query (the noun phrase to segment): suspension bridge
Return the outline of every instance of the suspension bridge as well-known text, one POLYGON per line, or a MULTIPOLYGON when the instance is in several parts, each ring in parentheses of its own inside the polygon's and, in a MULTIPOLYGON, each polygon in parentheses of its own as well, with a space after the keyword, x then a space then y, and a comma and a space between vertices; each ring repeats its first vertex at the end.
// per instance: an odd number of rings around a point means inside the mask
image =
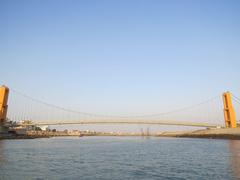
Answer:
POLYGON ((162 125, 187 126, 200 127, 207 127, 212 128, 225 126, 229 128, 233 128, 237 127, 237 117, 239 117, 240 107, 240 99, 236 96, 228 92, 223 93, 223 95, 219 95, 199 103, 183 107, 170 111, 152 114, 142 115, 121 116, 113 115, 96 114, 92 113, 78 111, 55 105, 29 96, 15 90, 11 89, 11 93, 9 93, 9 88, 3 85, 0 89, 0 120, 3 125, 6 121, 17 122, 28 122, 28 125, 35 125, 39 126, 48 125, 65 125, 88 124, 139 124, 162 125), (237 113, 235 113, 234 107, 239 107, 237 113))

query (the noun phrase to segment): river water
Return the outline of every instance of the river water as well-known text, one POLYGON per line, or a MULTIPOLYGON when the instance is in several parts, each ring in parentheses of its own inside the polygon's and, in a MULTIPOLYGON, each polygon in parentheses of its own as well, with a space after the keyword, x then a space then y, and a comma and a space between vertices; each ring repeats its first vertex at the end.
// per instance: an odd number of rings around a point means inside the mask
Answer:
POLYGON ((140 137, 86 137, 74 138, 63 137, 59 138, 21 140, 4 140, 0 141, 0 179, 81 179, 85 180, 98 179, 107 179, 112 180, 125 179, 123 180, 132 179, 195 179, 204 180, 215 179, 217 180, 240 179, 240 141, 234 140, 191 139, 185 138, 150 138, 148 139, 140 137))

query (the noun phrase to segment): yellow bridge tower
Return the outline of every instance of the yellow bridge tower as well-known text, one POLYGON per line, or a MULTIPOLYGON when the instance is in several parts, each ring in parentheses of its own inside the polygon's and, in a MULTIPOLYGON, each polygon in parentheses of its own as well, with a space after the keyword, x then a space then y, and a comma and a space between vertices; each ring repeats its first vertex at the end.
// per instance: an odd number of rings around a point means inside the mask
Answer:
POLYGON ((7 115, 7 111, 8 105, 7 105, 9 90, 9 88, 5 86, 1 86, 0 89, 0 123, 4 123, 6 121, 7 115))
POLYGON ((224 93, 223 94, 223 100, 224 110, 225 126, 228 128, 235 128, 237 127, 236 116, 232 103, 231 97, 231 93, 230 92, 226 92, 224 93))

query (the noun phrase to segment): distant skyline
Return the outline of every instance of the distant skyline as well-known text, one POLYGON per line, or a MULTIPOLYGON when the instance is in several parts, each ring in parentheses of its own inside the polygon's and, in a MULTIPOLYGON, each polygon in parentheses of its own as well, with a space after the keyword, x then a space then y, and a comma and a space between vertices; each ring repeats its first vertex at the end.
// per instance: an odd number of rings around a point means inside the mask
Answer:
POLYGON ((227 90, 231 91, 240 97, 240 1, 194 1, 190 0, 150 1, 131 0, 111 1, 94 1, 40 0, 33 1, 27 0, 20 1, 14 0, 0 0, 0 83, 39 99, 61 106, 82 111, 104 114, 145 114, 162 112, 197 103, 220 94, 227 90))

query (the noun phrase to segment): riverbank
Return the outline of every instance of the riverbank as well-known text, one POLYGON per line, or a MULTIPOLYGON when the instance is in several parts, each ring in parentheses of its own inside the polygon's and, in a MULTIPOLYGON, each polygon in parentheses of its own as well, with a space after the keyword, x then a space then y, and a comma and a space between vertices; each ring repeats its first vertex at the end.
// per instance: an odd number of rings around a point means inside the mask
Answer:
MULTIPOLYGON (((45 137, 50 137, 67 136, 75 136, 79 137, 86 136, 141 136, 141 134, 139 133, 128 133, 110 132, 102 132, 88 131, 90 132, 84 131, 54 131, 56 132, 50 131, 27 131, 26 135, 29 136, 38 138, 45 137)), ((154 136, 156 135, 155 133, 154 136)))
POLYGON ((192 131, 182 132, 164 132, 157 135, 159 137, 173 137, 198 138, 203 138, 220 139, 233 139, 240 140, 240 129, 239 127, 237 128, 222 128, 216 129, 218 128, 212 129, 208 129, 192 131))
POLYGON ((240 128, 216 128, 214 129, 207 129, 192 131, 188 131, 182 132, 184 131, 174 132, 163 132, 155 134, 151 134, 129 133, 125 133, 103 132, 81 132, 79 131, 75 132, 55 131, 57 132, 41 131, 29 131, 25 134, 20 135, 14 134, 8 134, 0 135, 0 140, 3 139, 24 139, 45 138, 55 137, 70 136, 80 137, 85 136, 142 136, 146 137, 150 136, 161 137, 192 138, 200 138, 221 139, 231 139, 240 140, 240 128))

